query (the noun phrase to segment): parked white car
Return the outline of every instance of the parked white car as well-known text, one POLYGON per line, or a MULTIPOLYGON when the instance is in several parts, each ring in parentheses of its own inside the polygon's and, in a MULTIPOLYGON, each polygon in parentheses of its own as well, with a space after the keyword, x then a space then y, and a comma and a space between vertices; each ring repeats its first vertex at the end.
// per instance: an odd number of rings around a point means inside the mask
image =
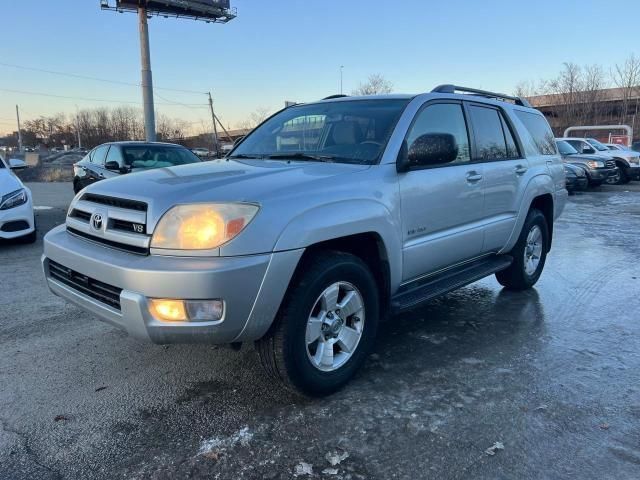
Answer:
POLYGON ((211 155, 211 153, 208 149, 204 148, 195 148, 191 150, 193 153, 199 157, 207 157, 211 155))
POLYGON ((36 239, 36 232, 34 212, 31 192, 11 170, 26 168, 26 164, 22 160, 12 159, 6 161, 0 155, 0 239, 12 239, 19 238, 26 243, 33 243, 36 239))

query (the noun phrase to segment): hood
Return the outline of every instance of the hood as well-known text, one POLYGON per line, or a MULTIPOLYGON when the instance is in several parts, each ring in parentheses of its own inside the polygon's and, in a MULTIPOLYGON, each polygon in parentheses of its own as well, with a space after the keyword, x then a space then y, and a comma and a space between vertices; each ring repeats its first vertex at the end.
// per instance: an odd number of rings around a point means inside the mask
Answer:
POLYGON ((612 157, 608 155, 592 154, 576 154, 572 155, 562 155, 564 161, 574 162, 575 161, 579 162, 596 161, 601 161, 605 162, 612 159, 612 157))
POLYGON ((617 157, 625 159, 626 160, 639 158, 640 154, 637 152, 621 150, 613 150, 609 152, 613 157, 617 157))
POLYGON ((18 177, 14 175, 10 169, 6 168, 0 168, 0 197, 6 194, 17 190, 24 187, 22 183, 18 177))
POLYGON ((272 198, 284 195, 292 188, 303 190, 310 188, 316 184, 322 184, 329 178, 367 170, 370 165, 358 165, 335 163, 295 162, 260 160, 232 160, 220 159, 211 161, 174 167, 155 169, 143 172, 128 174, 96 183, 88 187, 85 191, 97 194, 143 201, 151 206, 153 216, 159 215, 172 206, 183 203, 214 202, 265 202, 272 198))

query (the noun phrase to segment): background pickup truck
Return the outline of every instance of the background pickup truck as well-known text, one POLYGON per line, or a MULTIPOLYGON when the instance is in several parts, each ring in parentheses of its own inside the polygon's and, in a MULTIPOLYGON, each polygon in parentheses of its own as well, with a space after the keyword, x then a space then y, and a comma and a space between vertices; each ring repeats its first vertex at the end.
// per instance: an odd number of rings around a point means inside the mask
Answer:
POLYGON ((563 165, 551 131, 543 116, 519 98, 445 84, 426 94, 359 97, 332 97, 314 103, 291 106, 275 114, 245 137, 225 159, 155 170, 102 181, 79 191, 69 209, 66 223, 47 233, 44 244, 43 267, 50 290, 141 339, 158 343, 236 343, 254 340, 266 370, 283 384, 309 395, 329 394, 344 385, 359 368, 372 348, 380 318, 415 306, 493 273, 506 289, 528 289, 538 281, 552 243, 554 220, 561 214, 567 195, 563 165))

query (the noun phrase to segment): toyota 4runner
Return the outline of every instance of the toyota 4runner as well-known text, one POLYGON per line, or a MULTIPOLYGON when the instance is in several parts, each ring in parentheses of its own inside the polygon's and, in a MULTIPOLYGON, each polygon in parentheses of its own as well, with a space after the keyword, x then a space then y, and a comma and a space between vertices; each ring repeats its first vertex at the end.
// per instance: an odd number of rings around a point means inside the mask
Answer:
POLYGON ((311 396, 331 393, 346 383, 360 367, 373 346, 380 318, 410 308, 491 274, 507 289, 529 289, 540 278, 552 241, 554 220, 561 214, 567 195, 563 166, 551 131, 544 117, 523 99, 445 84, 426 94, 359 97, 334 96, 314 103, 291 106, 273 115, 238 143, 226 159, 150 171, 102 181, 79 192, 70 205, 65 223, 46 234, 42 264, 50 290, 137 338, 158 343, 240 343, 254 340, 265 370, 286 385, 311 396))

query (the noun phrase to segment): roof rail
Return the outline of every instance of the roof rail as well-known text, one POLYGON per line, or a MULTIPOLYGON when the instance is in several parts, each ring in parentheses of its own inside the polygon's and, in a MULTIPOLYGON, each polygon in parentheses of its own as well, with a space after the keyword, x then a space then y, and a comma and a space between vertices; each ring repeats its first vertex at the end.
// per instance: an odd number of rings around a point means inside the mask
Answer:
POLYGON ((477 89, 449 84, 436 86, 432 91, 432 93, 444 93, 453 94, 457 92, 462 92, 485 97, 488 98, 492 98, 500 100, 508 100, 512 101, 517 105, 531 108, 530 103, 525 99, 521 97, 513 96, 477 89))
POLYGON ((322 100, 334 99, 339 98, 348 97, 348 95, 344 94, 333 94, 335 95, 331 95, 324 98, 322 100))

